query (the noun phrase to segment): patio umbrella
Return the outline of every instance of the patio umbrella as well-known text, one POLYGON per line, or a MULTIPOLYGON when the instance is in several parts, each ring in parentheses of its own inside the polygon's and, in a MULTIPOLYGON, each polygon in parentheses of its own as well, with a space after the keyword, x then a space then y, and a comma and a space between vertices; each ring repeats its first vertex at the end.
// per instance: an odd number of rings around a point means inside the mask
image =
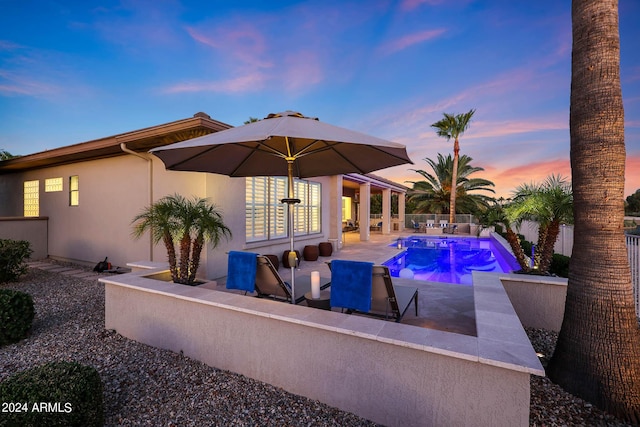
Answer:
POLYGON ((295 286, 294 271, 296 264, 294 247, 293 216, 293 205, 301 201, 294 196, 293 177, 304 178, 351 173, 368 173, 376 170, 412 162, 407 155, 405 146, 364 134, 324 123, 315 118, 306 117, 297 112, 287 111, 282 113, 270 114, 262 120, 189 140, 153 149, 152 153, 160 158, 168 170, 195 171, 216 173, 234 177, 269 176, 288 176, 288 197, 281 202, 288 205, 288 229, 290 240, 289 264, 291 269, 292 304, 295 299, 295 286))

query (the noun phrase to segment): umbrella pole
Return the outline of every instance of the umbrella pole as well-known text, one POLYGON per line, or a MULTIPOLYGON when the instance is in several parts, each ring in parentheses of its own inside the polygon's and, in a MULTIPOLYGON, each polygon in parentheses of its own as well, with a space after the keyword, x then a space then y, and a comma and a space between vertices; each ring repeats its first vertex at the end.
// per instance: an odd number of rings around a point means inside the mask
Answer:
POLYGON ((292 293, 291 303, 295 305, 296 296, 295 291, 295 269, 298 263, 298 259, 294 247, 294 212, 293 208, 296 203, 300 203, 300 199, 295 198, 293 183, 293 163, 296 158, 288 157, 286 158, 288 165, 288 198, 280 200, 283 203, 287 203, 288 207, 288 229, 290 241, 290 250, 288 254, 288 260, 291 272, 291 295, 292 293))

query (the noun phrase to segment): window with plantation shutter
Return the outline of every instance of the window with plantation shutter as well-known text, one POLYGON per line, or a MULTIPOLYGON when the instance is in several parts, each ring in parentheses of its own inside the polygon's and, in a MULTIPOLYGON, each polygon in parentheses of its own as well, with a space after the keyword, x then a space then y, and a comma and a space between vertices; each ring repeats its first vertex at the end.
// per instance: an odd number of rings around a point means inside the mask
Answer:
MULTIPOLYGON (((284 238, 288 237, 288 220, 286 204, 281 203, 281 199, 288 197, 288 185, 286 177, 248 177, 246 181, 246 204, 245 217, 247 242, 251 242, 284 238)), ((317 233, 321 231, 321 184, 300 180, 294 180, 295 196, 300 199, 301 203, 294 206, 294 229, 295 235, 317 233)))

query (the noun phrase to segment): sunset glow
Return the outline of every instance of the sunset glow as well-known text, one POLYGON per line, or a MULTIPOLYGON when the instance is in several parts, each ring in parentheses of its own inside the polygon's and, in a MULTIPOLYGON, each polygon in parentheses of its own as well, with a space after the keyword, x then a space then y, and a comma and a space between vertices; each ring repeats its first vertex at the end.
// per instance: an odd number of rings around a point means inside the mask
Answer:
MULTIPOLYGON (((477 109, 470 127, 460 140, 461 152, 473 158, 472 165, 485 168, 481 176, 496 182, 496 196, 508 197, 519 184, 542 181, 552 173, 570 177, 569 108, 571 74, 571 2, 481 2, 470 0, 336 1, 222 2, 114 0, 95 5, 91 2, 43 1, 35 8, 31 2, 3 1, 0 21, 0 149, 23 155, 113 135, 185 118, 202 111, 219 121, 238 126, 250 117, 262 118, 270 113, 291 110, 337 125, 405 144, 414 164, 375 172, 402 184, 420 177, 410 169, 427 169, 425 159, 452 152, 452 143, 438 137, 430 125, 439 120, 444 112, 455 114, 477 109)), ((640 6, 636 0, 620 0, 621 75, 625 112, 625 137, 627 154, 625 196, 640 188, 640 55, 640 28, 637 24, 640 6)))

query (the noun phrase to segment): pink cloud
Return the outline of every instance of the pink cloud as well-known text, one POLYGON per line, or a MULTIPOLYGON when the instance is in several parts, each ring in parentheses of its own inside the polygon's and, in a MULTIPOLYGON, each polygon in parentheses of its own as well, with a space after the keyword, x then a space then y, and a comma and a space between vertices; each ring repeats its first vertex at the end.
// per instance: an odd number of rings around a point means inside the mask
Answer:
POLYGON ((393 40, 381 46, 380 50, 385 54, 391 54, 405 49, 419 43, 434 39, 445 33, 446 29, 437 29, 433 30, 427 30, 407 35, 398 39, 393 40))
POLYGON ((319 83, 323 80, 324 76, 321 64, 317 54, 309 51, 304 51, 291 55, 285 59, 285 72, 286 78, 284 82, 286 89, 290 91, 299 91, 319 83))
POLYGON ((179 46, 180 34, 174 29, 179 28, 177 17, 185 10, 178 1, 171 1, 145 2, 124 0, 113 6, 92 8, 95 21, 89 24, 78 22, 73 22, 69 24, 76 28, 84 28, 90 25, 107 41, 137 52, 150 52, 149 45, 154 48, 172 46, 179 46))
POLYGON ((235 66, 244 67, 253 67, 268 68, 273 66, 272 61, 263 58, 267 53, 267 43, 264 37, 257 29, 245 24, 240 26, 233 26, 233 29, 221 28, 210 34, 205 34, 200 30, 191 27, 187 28, 188 34, 196 41, 200 43, 213 48, 223 53, 235 66))
POLYGON ((568 117, 564 114, 547 117, 539 117, 528 120, 489 121, 473 121, 473 124, 465 134, 465 139, 480 138, 492 138, 518 134, 544 131, 567 130, 569 129, 568 117))
POLYGON ((49 84, 15 73, 9 72, 5 70, 0 70, 0 93, 8 95, 18 95, 41 96, 54 94, 60 92, 60 88, 54 85, 49 84), (4 79, 5 83, 1 83, 4 79))
POLYGON ((406 11, 410 11, 422 5, 422 4, 426 4, 430 6, 435 6, 444 3, 444 0, 403 0, 400 6, 401 10, 406 11))
POLYGON ((8 51, 22 48, 22 46, 7 40, 0 40, 0 50, 6 50, 8 51))
POLYGON ((625 176, 625 189, 624 191, 625 197, 632 194, 637 190, 640 189, 640 155, 630 155, 626 157, 625 176))
POLYGON ((255 71, 255 73, 243 75, 232 79, 210 82, 190 82, 177 84, 164 89, 163 92, 171 94, 197 92, 207 92, 236 93, 249 92, 262 89, 268 79, 264 74, 255 71))

